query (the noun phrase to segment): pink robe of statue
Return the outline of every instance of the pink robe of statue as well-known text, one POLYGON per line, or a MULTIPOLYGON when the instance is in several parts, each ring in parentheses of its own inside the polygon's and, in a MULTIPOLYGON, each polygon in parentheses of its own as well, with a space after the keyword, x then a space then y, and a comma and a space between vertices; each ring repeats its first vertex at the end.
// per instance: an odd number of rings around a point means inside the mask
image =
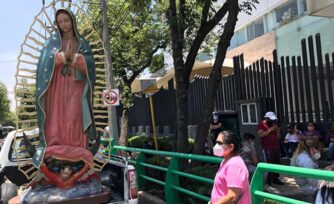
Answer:
MULTIPOLYGON (((45 130, 45 137, 47 146, 45 154, 45 158, 52 157, 61 160, 77 161, 82 160, 91 164, 93 163, 93 157, 91 153, 87 148, 87 137, 83 131, 82 102, 83 91, 84 85, 84 81, 74 79, 74 66, 71 67, 71 76, 65 76, 60 72, 64 66, 64 64, 61 53, 57 53, 54 70, 51 81, 47 90, 46 94, 45 109, 46 113, 45 130)), ((75 66, 82 72, 86 74, 87 66, 83 56, 79 55, 76 61, 75 66)))

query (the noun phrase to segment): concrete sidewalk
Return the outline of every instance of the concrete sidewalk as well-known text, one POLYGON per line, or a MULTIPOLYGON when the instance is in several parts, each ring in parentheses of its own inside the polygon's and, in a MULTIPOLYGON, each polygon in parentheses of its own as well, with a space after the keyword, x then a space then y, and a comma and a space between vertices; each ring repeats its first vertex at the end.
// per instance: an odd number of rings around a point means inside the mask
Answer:
POLYGON ((295 179, 291 176, 289 176, 281 175, 281 178, 284 183, 284 185, 279 185, 273 184, 270 186, 266 184, 264 186, 264 190, 270 193, 287 197, 302 201, 309 202, 313 203, 313 194, 311 195, 306 193, 302 191, 298 185, 296 183, 295 179))
POLYGON ((166 202, 148 193, 143 191, 139 191, 138 194, 139 201, 138 204, 166 204, 166 202))

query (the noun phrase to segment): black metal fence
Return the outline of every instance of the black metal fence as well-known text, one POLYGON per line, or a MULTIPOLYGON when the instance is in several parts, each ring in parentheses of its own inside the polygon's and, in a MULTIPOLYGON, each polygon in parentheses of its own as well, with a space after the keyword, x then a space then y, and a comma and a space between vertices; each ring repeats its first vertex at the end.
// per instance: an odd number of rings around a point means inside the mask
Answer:
MULTIPOLYGON (((162 89, 151 97, 153 97, 153 104, 154 109, 156 126, 160 126, 161 127, 166 126, 170 126, 172 131, 175 125, 176 117, 176 101, 175 92, 173 86, 173 81, 168 81, 168 90, 162 89)), ((149 95, 141 95, 134 98, 134 106, 130 109, 129 114, 129 127, 148 126, 152 126, 150 107, 149 95)))
MULTIPOLYGON (((301 41, 301 56, 285 56, 278 59, 276 51, 273 52, 274 62, 268 61, 263 58, 245 67, 244 62, 243 55, 234 57, 234 74, 223 77, 221 83, 218 88, 218 93, 214 105, 214 111, 229 112, 238 110, 237 102, 250 99, 257 99, 262 101, 262 110, 265 111, 271 110, 277 112, 280 120, 285 123, 296 122, 300 123, 313 122, 329 122, 334 120, 334 112, 333 83, 334 73, 333 69, 334 53, 324 55, 324 60, 321 48, 320 34, 316 34, 315 39, 311 36, 301 41)), ((161 90, 153 96, 156 121, 156 126, 162 126, 167 125, 175 128, 176 116, 176 102, 175 93, 172 80, 170 81, 168 90, 161 90)), ((188 96, 189 106, 189 124, 196 125, 200 122, 208 85, 208 77, 196 76, 190 84, 188 96)), ((131 109, 129 119, 129 126, 151 126, 151 118, 149 108, 149 98, 136 98, 135 102, 135 106, 131 109)))
MULTIPOLYGON (((205 100, 208 84, 208 77, 199 76, 195 76, 192 82, 189 87, 188 104, 189 114, 188 119, 189 117, 189 123, 193 125, 198 125, 202 119, 203 112, 205 100)), ((235 84, 234 75, 229 75, 231 76, 226 76, 222 77, 222 80, 218 87, 218 93, 214 101, 214 111, 225 112, 234 112, 236 109, 236 103, 235 84)))
POLYGON ((274 110, 276 109, 274 100, 273 99, 275 95, 275 87, 276 89, 275 80, 274 67, 272 62, 262 59, 258 60, 250 65, 244 68, 244 62, 243 55, 234 57, 234 73, 236 80, 235 84, 236 88, 235 90, 237 99, 237 101, 242 101, 250 99, 258 99, 262 100, 262 110, 274 110))
MULTIPOLYGON (((172 131, 176 124, 176 105, 175 90, 173 86, 173 80, 171 80, 167 90, 161 89, 160 91, 153 95, 154 109, 156 121, 156 126, 170 126, 172 131)), ((189 124, 194 125, 198 125, 200 122, 202 117, 202 113, 208 85, 208 77, 199 76, 195 76, 191 83, 190 83, 188 95, 189 124)), ((224 76, 218 88, 218 93, 214 105, 214 111, 226 111, 230 112, 236 110, 236 97, 234 84, 234 75, 229 76, 224 76)), ((135 97, 134 106, 130 109, 129 118, 129 127, 148 126, 152 126, 151 120, 149 98, 144 96, 139 97, 135 97)))
POLYGON ((292 122, 304 123, 307 122, 329 122, 334 120, 333 80, 334 76, 333 69, 334 53, 330 54, 325 54, 323 59, 320 36, 318 33, 315 37, 315 47, 314 44, 314 38, 311 36, 301 41, 301 56, 282 56, 279 60, 277 57, 277 52, 273 51, 274 62, 261 59, 250 65, 244 68, 243 63, 243 55, 234 57, 234 64, 236 79, 237 100, 242 100, 255 98, 263 100, 263 110, 273 110, 277 112, 280 120, 287 123, 292 122))

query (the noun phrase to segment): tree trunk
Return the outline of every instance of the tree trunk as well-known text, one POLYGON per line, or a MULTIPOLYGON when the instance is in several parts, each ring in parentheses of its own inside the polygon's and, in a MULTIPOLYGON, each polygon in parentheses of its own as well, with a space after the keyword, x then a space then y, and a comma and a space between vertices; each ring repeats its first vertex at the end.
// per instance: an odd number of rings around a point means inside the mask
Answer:
POLYGON ((188 83, 183 82, 184 83, 180 83, 180 81, 182 81, 182 76, 176 76, 177 87, 178 87, 176 91, 177 101, 177 152, 180 152, 187 153, 189 144, 188 141, 188 128, 187 130, 188 122, 188 83))
POLYGON ((127 146, 128 142, 128 111, 127 109, 123 109, 122 113, 121 122, 121 129, 119 143, 120 146, 127 146))
POLYGON ((169 17, 168 18, 171 31, 172 45, 174 64, 176 82, 177 112, 177 151, 180 152, 188 152, 188 145, 189 147, 188 138, 188 97, 189 79, 197 54, 204 39, 221 20, 227 12, 227 5, 226 2, 208 22, 207 20, 210 7, 210 2, 206 2, 202 12, 202 22, 198 32, 194 40, 187 56, 186 62, 183 61, 184 35, 186 28, 185 20, 186 10, 186 0, 179 0, 177 5, 176 0, 169 0, 170 6, 168 10, 169 17))
POLYGON ((170 4, 171 18, 170 16, 169 21, 171 31, 172 45, 172 54, 174 61, 175 76, 176 82, 176 97, 177 119, 177 126, 176 130, 177 140, 176 144, 177 146, 177 152, 188 152, 188 133, 187 129, 188 121, 188 110, 187 106, 188 102, 187 98, 189 81, 186 76, 186 68, 184 64, 183 57, 183 51, 184 29, 183 19, 184 11, 184 6, 185 2, 179 2, 179 10, 180 12, 178 17, 177 10, 177 5, 175 0, 170 0, 170 4))
POLYGON ((229 3, 229 12, 227 21, 224 26, 224 30, 219 40, 217 48, 217 52, 214 65, 212 70, 210 74, 207 93, 205 101, 204 110, 202 114, 203 115, 202 120, 200 124, 198 129, 199 131, 196 138, 193 154, 203 154, 204 152, 205 144, 208 133, 210 122, 212 117, 212 113, 214 105, 214 100, 217 94, 218 84, 221 83, 221 68, 225 59, 227 48, 229 47, 231 38, 233 37, 235 27, 237 20, 237 16, 239 12, 238 0, 230 0, 229 3))

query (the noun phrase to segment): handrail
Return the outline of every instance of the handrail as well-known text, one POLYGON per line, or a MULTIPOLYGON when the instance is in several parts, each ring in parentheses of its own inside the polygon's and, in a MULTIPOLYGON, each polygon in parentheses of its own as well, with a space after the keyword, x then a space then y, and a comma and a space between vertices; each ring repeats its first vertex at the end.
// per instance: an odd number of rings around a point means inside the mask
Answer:
POLYGON ((135 152, 139 152, 139 155, 136 161, 132 161, 131 163, 134 163, 136 170, 137 176, 137 180, 138 188, 140 189, 144 187, 147 181, 149 181, 161 185, 165 187, 165 195, 167 204, 182 203, 180 193, 185 194, 190 196, 208 202, 210 198, 196 192, 191 191, 180 186, 180 177, 190 178, 194 180, 212 185, 215 180, 208 178, 183 172, 179 169, 179 160, 181 159, 194 160, 211 163, 217 164, 221 163, 223 159, 218 157, 200 155, 181 153, 164 151, 148 150, 150 149, 133 148, 121 146, 113 146, 114 153, 117 150, 135 152), (145 163, 145 154, 159 155, 160 156, 171 157, 170 164, 169 162, 168 168, 163 167, 147 163, 145 163), (146 175, 146 168, 151 168, 162 172, 166 172, 165 182, 159 180, 146 175))
MULTIPOLYGON (((121 146, 113 146, 113 151, 117 150, 135 152, 139 152, 138 160, 131 160, 136 168, 138 187, 140 189, 145 186, 146 182, 149 181, 156 183, 165 187, 165 195, 167 204, 181 203, 181 197, 179 193, 185 194, 204 201, 210 201, 209 197, 200 194, 181 187, 180 184, 180 177, 184 177, 212 185, 215 180, 208 178, 180 171, 179 168, 179 159, 189 159, 217 164, 221 163, 222 158, 209 156, 189 154, 173 152, 152 150, 137 148, 133 148, 121 146), (145 154, 149 154, 170 157, 171 159, 168 168, 162 167, 147 163, 145 163, 145 154), (160 171, 167 172, 165 182, 159 180, 146 175, 145 168, 152 168, 160 171)), ((294 199, 272 194, 267 192, 263 192, 263 178, 264 172, 270 172, 281 173, 289 175, 334 181, 334 172, 330 171, 297 167, 264 163, 259 163, 253 176, 251 186, 252 203, 263 203, 264 199, 267 199, 284 203, 293 204, 307 204, 307 202, 296 200, 294 199)))
POLYGON ((173 170, 172 173, 188 178, 198 181, 203 182, 210 184, 213 184, 213 180, 205 177, 195 175, 187 173, 181 172, 182 171, 173 170))
MULTIPOLYGON (((200 194, 181 187, 180 184, 180 177, 188 178, 212 185, 214 181, 212 179, 184 172, 179 169, 179 159, 189 159, 217 164, 221 163, 222 158, 209 156, 189 154, 175 152, 161 151, 120 146, 113 146, 113 151, 118 150, 134 152, 139 152, 138 160, 130 160, 136 166, 136 170, 138 182, 138 188, 140 189, 145 186, 146 182, 149 181, 161 185, 165 187, 165 195, 167 204, 181 203, 181 196, 178 194, 182 193, 204 201, 210 201, 209 197, 200 194), (145 154, 149 154, 163 156, 171 158, 168 168, 158 166, 153 164, 145 163, 145 154), (167 172, 166 175, 165 182, 159 180, 148 176, 147 177, 145 168, 151 168, 160 171, 167 172)), ((284 203, 297 204, 306 204, 307 202, 296 200, 294 199, 272 194, 267 192, 263 192, 263 178, 264 172, 268 172, 281 173, 296 176, 334 181, 334 172, 330 171, 289 166, 264 163, 259 163, 253 176, 251 186, 252 203, 263 203, 264 199, 267 199, 284 203)))
POLYGON ((265 192, 256 190, 253 194, 261 198, 266 199, 264 198, 271 199, 277 201, 281 201, 285 203, 302 204, 310 204, 308 203, 303 201, 299 201, 294 199, 281 196, 265 192))
POLYGON ((145 167, 148 167, 153 169, 162 171, 166 172, 169 170, 166 168, 155 165, 145 163, 141 163, 139 164, 145 167))
POLYGON ((180 153, 176 152, 160 151, 145 149, 138 148, 134 148, 122 146, 115 146, 113 147, 117 150, 120 150, 134 152, 142 152, 147 154, 158 155, 162 155, 172 157, 176 157, 182 159, 188 159, 201 161, 206 162, 219 164, 222 160, 222 158, 217 157, 200 155, 192 154, 180 153))
POLYGON ((319 179, 334 181, 334 173, 333 171, 314 169, 298 167, 281 165, 264 163, 259 163, 254 174, 251 183, 252 203, 263 203, 263 199, 268 199, 280 202, 292 204, 304 204, 307 202, 300 201, 293 199, 268 193, 263 191, 263 176, 266 171, 270 172, 279 173, 296 176, 319 179))

